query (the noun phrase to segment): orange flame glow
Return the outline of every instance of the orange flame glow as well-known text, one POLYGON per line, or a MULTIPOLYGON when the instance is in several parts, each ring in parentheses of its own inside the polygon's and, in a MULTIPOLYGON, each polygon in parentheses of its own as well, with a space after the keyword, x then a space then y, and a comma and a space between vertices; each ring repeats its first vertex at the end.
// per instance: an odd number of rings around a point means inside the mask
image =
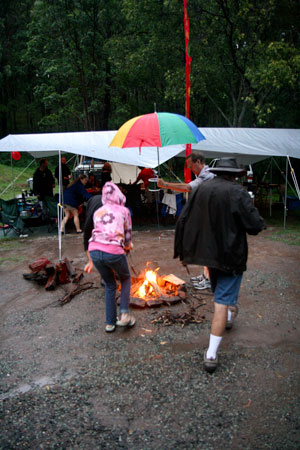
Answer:
POLYGON ((153 288, 150 283, 151 282, 157 283, 157 277, 156 272, 152 271, 153 270, 148 270, 145 275, 145 279, 142 285, 139 289, 138 291, 138 295, 142 298, 145 298, 146 295, 151 293, 153 290, 153 288))

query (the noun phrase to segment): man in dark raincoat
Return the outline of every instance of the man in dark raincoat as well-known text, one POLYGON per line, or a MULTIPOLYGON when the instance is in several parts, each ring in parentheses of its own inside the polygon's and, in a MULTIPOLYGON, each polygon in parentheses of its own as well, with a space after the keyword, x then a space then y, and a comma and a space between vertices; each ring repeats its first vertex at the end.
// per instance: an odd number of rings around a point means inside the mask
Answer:
POLYGON ((217 352, 226 328, 231 328, 233 320, 237 314, 237 302, 243 273, 246 269, 248 251, 246 234, 256 235, 265 228, 265 224, 249 195, 242 185, 234 181, 236 177, 244 176, 245 171, 237 166, 235 158, 221 158, 211 172, 216 173, 216 177, 202 184, 193 192, 189 202, 183 210, 176 226, 174 257, 180 257, 184 264, 191 264, 204 265, 209 268, 211 283, 214 294, 214 313, 212 323, 208 350, 204 354, 204 369, 211 373, 215 371, 218 365, 218 359, 217 352))

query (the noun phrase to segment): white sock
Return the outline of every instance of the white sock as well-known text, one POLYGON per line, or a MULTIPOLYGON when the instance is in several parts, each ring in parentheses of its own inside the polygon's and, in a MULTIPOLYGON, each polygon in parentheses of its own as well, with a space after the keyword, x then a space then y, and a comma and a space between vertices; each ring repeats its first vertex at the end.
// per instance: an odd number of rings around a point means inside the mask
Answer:
POLYGON ((216 355, 220 344, 222 339, 222 337, 216 336, 212 334, 210 334, 209 348, 208 348, 206 356, 207 359, 216 359, 216 355))
POLYGON ((232 317, 232 311, 228 308, 227 316, 227 320, 230 321, 232 317))

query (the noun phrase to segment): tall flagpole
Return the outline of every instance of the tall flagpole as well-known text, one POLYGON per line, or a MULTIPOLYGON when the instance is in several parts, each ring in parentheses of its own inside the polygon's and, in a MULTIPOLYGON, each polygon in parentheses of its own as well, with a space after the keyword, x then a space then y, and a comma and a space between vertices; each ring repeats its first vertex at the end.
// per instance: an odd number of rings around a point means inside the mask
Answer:
POLYGON ((57 213, 58 219, 57 223, 58 227, 59 247, 59 260, 60 262, 62 257, 61 253, 62 247, 61 230, 61 226, 63 209, 62 202, 63 204, 62 197, 62 177, 61 158, 61 152, 59 149, 59 179, 58 177, 59 185, 59 201, 57 207, 57 213))
MULTIPOLYGON (((186 103, 185 107, 186 111, 186 116, 189 120, 190 97, 190 89, 191 85, 190 82, 190 77, 191 63, 192 59, 190 55, 190 46, 189 42, 190 34, 190 27, 187 6, 188 0, 184 0, 184 22, 185 44, 186 70, 186 103)), ((187 167, 185 162, 184 175, 185 179, 185 183, 191 182, 191 171, 187 167)), ((186 158, 191 152, 191 144, 186 144, 186 158)))

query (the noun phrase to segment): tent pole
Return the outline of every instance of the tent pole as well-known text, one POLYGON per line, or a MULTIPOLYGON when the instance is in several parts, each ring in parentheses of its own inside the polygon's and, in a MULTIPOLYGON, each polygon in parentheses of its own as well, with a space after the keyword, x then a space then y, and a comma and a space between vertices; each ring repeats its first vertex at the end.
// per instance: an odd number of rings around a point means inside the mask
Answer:
MULTIPOLYGON (((156 211, 157 217, 158 230, 159 238, 160 240, 160 232, 159 215, 158 205, 159 195, 160 190, 159 192, 159 190, 155 192, 156 211)), ((157 147, 157 151, 158 165, 158 177, 160 177, 160 173, 159 158, 159 147, 157 147)))
POLYGON ((12 152, 11 154, 11 172, 12 180, 13 194, 13 198, 15 198, 15 185, 13 175, 13 167, 12 152))
POLYGON ((61 152, 59 149, 59 193, 58 212, 58 223, 59 251, 59 261, 61 261, 61 230, 62 212, 63 211, 62 204, 62 182, 61 163, 61 152))
POLYGON ((269 209, 270 217, 272 217, 272 193, 273 193, 271 185, 272 185, 272 175, 273 161, 273 157, 271 157, 270 170, 270 179, 269 196, 269 209))
POLYGON ((284 229, 286 228, 286 224, 287 210, 287 197, 288 177, 288 157, 286 157, 286 173, 285 178, 286 176, 285 185, 285 192, 284 209, 284 229))

